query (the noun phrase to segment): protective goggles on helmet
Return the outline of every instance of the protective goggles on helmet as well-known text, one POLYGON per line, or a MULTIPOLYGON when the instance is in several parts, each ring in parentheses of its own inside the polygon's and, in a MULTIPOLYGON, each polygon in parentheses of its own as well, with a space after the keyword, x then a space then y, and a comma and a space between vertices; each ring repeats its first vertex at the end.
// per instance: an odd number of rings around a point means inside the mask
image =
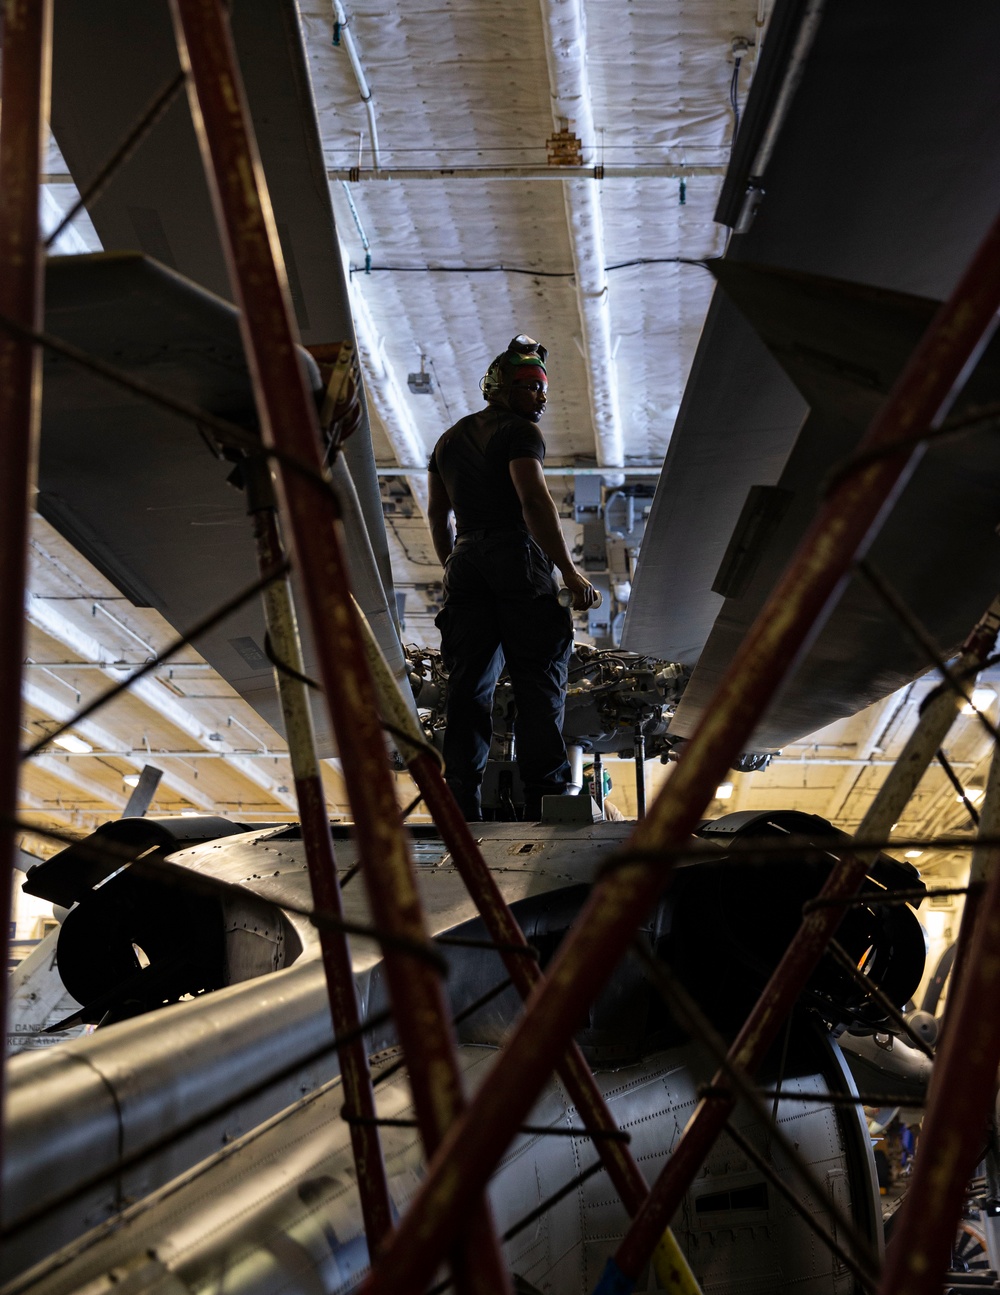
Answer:
POLYGON ((511 340, 506 351, 493 360, 480 384, 481 390, 488 401, 507 396, 509 386, 515 370, 523 366, 531 366, 540 368, 544 374, 548 349, 526 335, 520 334, 511 340))

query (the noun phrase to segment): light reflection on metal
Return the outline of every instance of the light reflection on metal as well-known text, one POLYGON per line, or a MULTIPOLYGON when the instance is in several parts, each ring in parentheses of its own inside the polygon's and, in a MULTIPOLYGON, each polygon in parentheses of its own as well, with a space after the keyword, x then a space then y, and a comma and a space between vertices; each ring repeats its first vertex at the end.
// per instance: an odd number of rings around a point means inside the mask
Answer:
MULTIPOLYGON (((275 674, 282 707, 314 907, 342 919, 344 914, 336 861, 305 680, 303 657, 288 574, 268 584, 263 595, 268 637, 276 661, 275 674)), ((378 1129, 370 1123, 375 1114, 374 1096, 364 1040, 358 1031, 359 1013, 347 936, 342 933, 322 928, 319 936, 334 1034, 353 1037, 337 1049, 347 1104, 370 1122, 351 1127, 351 1140, 366 1234, 373 1252, 379 1248, 392 1228, 392 1209, 378 1129)), ((262 576, 284 561, 270 470, 263 458, 244 462, 244 479, 262 576)))
MULTIPOLYGON (((844 911, 836 901, 853 897, 873 860, 870 854, 858 851, 841 857, 772 976, 730 1050, 729 1056, 752 1075, 756 1071, 839 925, 844 911)), ((644 1212, 618 1250, 615 1258, 624 1272, 634 1274, 656 1242, 659 1219, 670 1217, 727 1119, 734 1103, 717 1098, 701 1102, 651 1193, 644 1212)), ((957 714, 960 697, 947 689, 931 697, 899 758, 881 786, 858 830, 859 837, 888 835, 940 747, 957 714)), ((974 672, 993 650, 1000 621, 1000 598, 989 607, 969 637, 958 663, 958 672, 974 672)), ((726 1077, 721 1069, 713 1083, 717 1085, 726 1077)))
MULTIPOLYGON (((430 1275, 451 1232, 461 1224, 460 1201, 485 1181, 567 1040, 578 1015, 596 996, 653 899, 669 881, 669 864, 637 863, 621 868, 598 884, 573 930, 555 956, 545 983, 511 1037, 500 1061, 466 1113, 454 1126, 439 1157, 366 1288, 369 1295, 386 1293, 430 1275)), ((650 852, 679 843, 694 827, 734 758, 747 747, 751 734, 791 666, 808 633, 821 623, 826 605, 896 489, 918 459, 909 446, 841 480, 826 501, 733 660, 675 770, 632 838, 633 846, 650 852)), ((995 327, 1000 294, 1000 219, 993 226, 948 302, 942 307, 871 426, 860 448, 893 444, 916 427, 933 426, 946 416, 969 362, 995 327)), ((628 1246, 628 1260, 645 1262, 659 1235, 652 1226, 628 1246)), ((844 877, 843 894, 848 897, 860 882, 863 870, 852 888, 844 877)), ((899 809, 882 825, 885 833, 899 817, 899 809)), ((693 1175, 700 1159, 684 1169, 693 1175)))
MULTIPOLYGON (((7 964, 14 860, 17 856, 14 827, 19 767, 21 663, 24 655, 24 609, 30 496, 35 481, 41 400, 41 356, 37 347, 5 330, 0 332, 0 498, 4 499, 0 541, 0 681, 0 911, 3 915, 2 954, 5 971, 7 964)), ((43 260, 39 224, 38 179, 42 166, 49 106, 52 15, 51 0, 5 0, 3 7, 3 109, 0 128, 0 313, 28 328, 39 328, 42 320, 43 260)), ((7 974, 0 989, 0 1025, 5 1032, 8 1000, 7 974)), ((3 1080, 0 1076, 0 1120, 2 1124, 3 1080)), ((3 1143, 0 1131, 0 1171, 3 1163, 3 1143)))
MULTIPOLYGON (((401 823, 377 715, 374 693, 348 585, 341 526, 322 476, 322 453, 315 407, 297 358, 290 302, 276 231, 222 0, 171 0, 181 66, 188 72, 191 107, 237 303, 265 446, 282 451, 278 467, 280 494, 305 592, 306 609, 319 654, 320 673, 336 734, 353 755, 343 766, 373 919, 380 929, 414 943, 428 940, 405 832, 401 823), (309 465, 305 474, 289 463, 309 465)), ((406 1055, 423 1142, 431 1155, 464 1106, 455 1051, 438 972, 419 960, 386 946, 383 956, 400 1038, 406 1055)), ((485 1200, 480 1191, 450 1256, 459 1292, 510 1290, 485 1200)))

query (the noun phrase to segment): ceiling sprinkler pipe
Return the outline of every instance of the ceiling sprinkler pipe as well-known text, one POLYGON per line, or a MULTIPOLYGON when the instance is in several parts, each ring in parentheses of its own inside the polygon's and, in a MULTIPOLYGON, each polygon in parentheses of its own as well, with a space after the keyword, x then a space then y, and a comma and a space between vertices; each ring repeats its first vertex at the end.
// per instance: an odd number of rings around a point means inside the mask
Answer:
POLYGON ((381 160, 373 99, 350 27, 348 18, 341 0, 334 0, 333 7, 341 42, 348 55, 357 84, 360 97, 365 106, 368 118, 373 165, 376 172, 381 171, 381 160))
POLYGON ((749 230, 764 193, 764 178, 775 146, 803 74, 806 63, 822 18, 825 0, 808 0, 770 119, 750 168, 743 205, 733 232, 741 235, 749 230))
POLYGON ((747 80, 748 91, 752 83, 765 35, 765 29, 769 15, 768 10, 767 0, 758 0, 755 18, 755 25, 750 57, 750 65, 747 80))

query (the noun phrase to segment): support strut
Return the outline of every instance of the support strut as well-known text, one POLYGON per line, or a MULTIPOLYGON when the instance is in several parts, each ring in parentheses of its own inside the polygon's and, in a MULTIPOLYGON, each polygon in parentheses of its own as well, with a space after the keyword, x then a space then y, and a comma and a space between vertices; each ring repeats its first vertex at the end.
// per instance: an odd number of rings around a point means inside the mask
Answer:
POLYGON ((481 1189, 566 1046, 581 1012, 592 1002, 623 953, 641 919, 671 877, 671 864, 655 860, 656 851, 678 845, 691 833, 734 758, 748 747, 753 731, 811 629, 820 621, 858 549, 875 530, 882 511, 918 453, 902 442, 937 424, 946 415, 971 361, 994 328, 1000 298, 1000 220, 994 224, 951 298, 939 311, 862 442, 861 449, 884 451, 838 481, 729 667, 675 771, 631 837, 632 851, 597 886, 491 1073, 434 1158, 420 1192, 365 1287, 368 1293, 420 1287, 462 1221, 462 1200, 481 1189))
MULTIPOLYGON (((845 908, 833 901, 853 898, 875 858, 870 852, 840 858, 819 894, 819 903, 809 911, 728 1053, 728 1057, 751 1076, 762 1062, 844 916, 845 908)), ((661 1222, 672 1217, 735 1106, 735 1098, 718 1095, 703 1099, 691 1117, 658 1180, 612 1261, 619 1272, 634 1282, 653 1249, 661 1222)), ((879 790, 857 830, 859 838, 888 838, 893 823, 897 821, 945 738, 957 714, 961 697, 946 686, 926 706, 913 733, 879 790)), ((967 639, 956 670, 961 678, 972 678, 992 650, 1000 627, 1000 597, 992 603, 967 639)), ((726 1070, 720 1069, 712 1080, 712 1089, 725 1089, 726 1070)))
MULTIPOLYGON (((528 942, 502 894, 443 775, 439 760, 428 750, 417 722, 405 701, 369 627, 363 624, 367 651, 384 720, 391 726, 392 735, 490 936, 499 945, 506 970, 521 997, 526 1001, 543 978, 536 961, 505 950, 528 947, 528 942)), ((571 1039, 557 1071, 589 1132, 617 1131, 617 1126, 579 1046, 571 1039)), ((634 1217, 648 1194, 647 1184, 627 1145, 613 1138, 595 1137, 594 1146, 630 1217, 634 1217)), ((698 1295, 699 1287, 674 1237, 664 1225, 658 1241, 687 1293, 698 1295)))
MULTIPOLYGON (((304 676, 304 665, 288 575, 268 583, 263 595, 267 631, 273 655, 280 664, 275 671, 293 774, 314 909, 343 921, 344 915, 335 855, 304 676)), ((319 937, 335 1038, 349 1040, 337 1048, 346 1105, 369 1122, 352 1122, 350 1132, 369 1253, 375 1256, 394 1225, 384 1161, 375 1116, 374 1096, 364 1039, 358 1031, 360 1020, 349 947, 344 933, 320 926, 319 937)), ((262 458, 244 461, 244 479, 262 576, 278 568, 285 558, 279 530, 270 469, 262 458)))
POLYGON ((634 738, 634 759, 636 791, 637 820, 645 819, 646 813, 645 758, 645 739, 640 725, 636 724, 634 738))
MULTIPOLYGON (((996 1172, 995 1132, 991 1119, 1000 1053, 1000 1023, 993 1008, 1000 985, 1000 848, 983 844, 976 847, 971 864, 970 887, 963 914, 942 1037, 938 1045, 921 1136, 920 1154, 888 1249, 881 1295, 929 1295, 941 1291, 942 1272, 948 1267, 967 1187, 987 1135, 992 1143, 987 1153, 988 1172, 996 1172)), ((1000 822, 1000 749, 994 747, 978 835, 995 840, 1000 822)))
MULTIPOLYGON (((40 353, 35 345, 6 331, 0 332, 0 498, 4 499, 0 525, 0 739, 0 917, 2 921, 2 966, 6 969, 8 957, 18 779, 22 665, 24 653, 24 603, 30 493, 34 483, 39 429, 41 384, 40 353)), ((3 0, 3 112, 0 121, 0 312, 25 328, 37 331, 42 327, 43 254, 38 221, 38 191, 49 106, 52 0, 3 0)), ((0 987, 0 1037, 6 1038, 8 989, 5 969, 0 987)), ((2 1121, 3 1082, 0 1078, 0 1117, 2 1121)), ((4 1157, 0 1132, 0 1169, 4 1157)))
MULTIPOLYGON (((375 925, 393 935, 420 943, 428 940, 406 833, 401 821, 377 713, 374 692, 348 584, 341 526, 333 495, 323 475, 321 442, 315 405, 299 361, 278 240, 223 0, 171 0, 181 66, 188 74, 189 102, 229 268, 265 446, 276 457, 283 514, 287 517, 331 719, 341 750, 351 750, 343 769, 355 821, 356 840, 375 925)), ((438 973, 421 960, 388 946, 383 949, 388 986, 424 1145, 430 1156, 465 1107, 453 1037, 438 973)), ((481 1188, 461 1238, 456 1238, 451 1260, 458 1291, 492 1293, 511 1289, 481 1188)))
MULTIPOLYGON (((601 752, 594 752, 593 759, 593 783, 594 789, 593 798, 602 817, 605 817, 603 777, 603 760, 601 752)), ((584 794, 586 794, 586 786, 584 786, 584 794)))

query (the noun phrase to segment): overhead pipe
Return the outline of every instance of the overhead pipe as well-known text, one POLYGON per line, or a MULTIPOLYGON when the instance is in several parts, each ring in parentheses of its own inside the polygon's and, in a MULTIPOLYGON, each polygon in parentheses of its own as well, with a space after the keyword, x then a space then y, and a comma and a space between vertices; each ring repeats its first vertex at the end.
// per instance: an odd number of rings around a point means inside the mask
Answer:
POLYGON ((724 177, 727 171, 726 165, 693 165, 669 163, 634 166, 591 164, 574 167, 548 165, 543 167, 527 165, 414 168, 402 167, 378 170, 356 167, 328 169, 327 175, 330 180, 345 182, 455 179, 462 180, 557 180, 565 183, 568 179, 598 181, 618 179, 664 178, 687 179, 694 177, 724 177))
MULTIPOLYGON (((617 371, 611 339, 609 287, 605 266, 603 222, 599 190, 584 180, 564 179, 564 194, 593 423, 599 466, 620 469, 624 464, 624 442, 618 396, 617 371)), ((591 96, 586 67, 586 31, 582 0, 540 0, 554 125, 558 130, 562 121, 569 122, 582 143, 584 166, 591 161, 595 131, 591 110, 591 96)), ((611 473, 606 478, 609 485, 622 485, 621 473, 611 473)))
POLYGON ((375 173, 381 169, 381 160, 373 98, 350 27, 350 21, 340 0, 334 0, 334 12, 340 39, 348 55, 358 88, 361 100, 364 104, 368 118, 370 138, 370 143, 375 173))
MULTIPOLYGON (((485 166, 398 167, 377 169, 358 166, 327 168, 327 179, 347 185, 354 182, 450 179, 501 180, 511 179, 532 180, 555 180, 563 182, 568 178, 598 181, 617 179, 665 178, 686 179, 702 177, 721 178, 727 174, 728 164, 696 164, 663 162, 631 165, 606 165, 598 163, 576 167, 564 167, 527 165, 485 166)), ((41 178, 43 185, 73 184, 70 173, 45 173, 41 178)), ((52 203, 53 220, 60 210, 49 194, 47 204, 52 203)), ((84 244, 77 250, 88 250, 84 244)))
MULTIPOLYGON (((733 230, 734 234, 743 234, 749 230, 764 194, 764 180, 770 159, 803 75, 806 63, 820 25, 826 0, 806 0, 793 48, 787 62, 772 113, 750 166, 743 201, 733 230)), ((757 50, 755 45, 754 64, 756 64, 757 50)))
MULTIPOLYGON (((387 935, 430 948, 406 831, 402 823, 377 712, 376 698, 348 582, 341 523, 322 473, 321 441, 315 405, 297 358, 291 302, 281 264, 280 249, 223 0, 171 0, 180 61, 188 74, 191 109, 226 256, 252 378, 264 445, 275 454, 283 514, 287 519, 337 743, 352 756, 343 763, 362 871, 375 925, 387 935)), ((383 946, 386 980, 410 1080, 420 1135, 430 1157, 465 1108, 454 1038, 438 968, 389 942, 383 946)), ((499 1295, 512 1289, 482 1190, 449 1254, 458 1295, 499 1295)))
MULTIPOLYGON (((435 1156, 420 1191, 364 1289, 370 1295, 417 1287, 431 1275, 454 1229, 462 1227, 462 1201, 482 1188, 564 1049, 583 1010, 592 1003, 627 948, 648 909, 669 882, 674 868, 667 851, 679 846, 694 829, 736 755, 743 751, 809 633, 821 623, 857 552, 874 535, 887 504, 904 483, 922 454, 914 438, 937 426, 947 414, 967 372, 995 329, 1000 301, 1000 221, 998 217, 948 301, 942 306, 872 423, 859 448, 880 451, 836 483, 728 668, 673 774, 630 839, 618 866, 607 871, 550 964, 544 985, 533 997, 488 1079, 435 1156)), ((1000 1027, 1000 1015, 982 1012, 978 1014, 1000 1027)), ((955 1173, 964 1174, 969 1166, 956 1164, 955 1173)), ((995 1080, 996 1058, 988 1082, 995 1080)), ((924 1219, 914 1212, 917 1229, 924 1219)))
MULTIPOLYGON (((5 330, 0 333, 0 498, 4 499, 0 529, 0 765, 0 915, 3 925, 0 949, 4 971, 0 988, 0 1030, 5 1038, 8 997, 7 966, 14 860, 17 854, 15 827, 20 760, 21 708, 20 682, 24 648, 24 607, 31 494, 35 483, 41 407, 41 359, 39 347, 5 330)), ((3 108, 0 129, 0 312, 27 330, 39 331, 43 326, 43 249, 40 237, 38 187, 46 141, 50 91, 52 0, 3 0, 3 108)), ((3 1160, 2 1115, 4 1080, 0 1072, 0 1167, 3 1160)))

